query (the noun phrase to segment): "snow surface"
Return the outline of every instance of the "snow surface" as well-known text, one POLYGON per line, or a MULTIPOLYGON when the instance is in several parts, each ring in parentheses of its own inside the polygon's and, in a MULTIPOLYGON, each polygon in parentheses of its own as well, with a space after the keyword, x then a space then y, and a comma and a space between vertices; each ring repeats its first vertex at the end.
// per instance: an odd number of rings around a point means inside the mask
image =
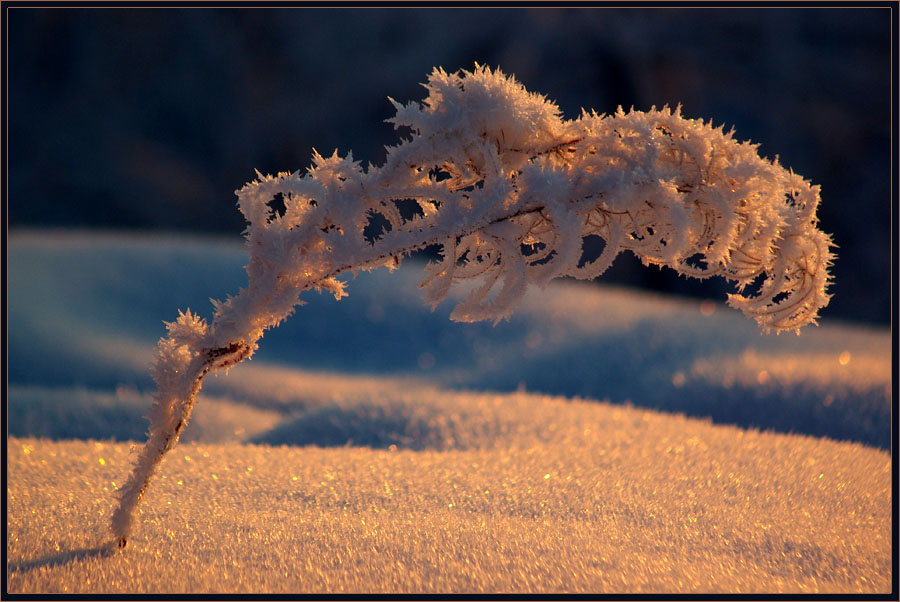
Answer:
POLYGON ((627 289, 563 282, 530 292, 514 318, 497 326, 449 322, 452 299, 432 312, 419 300, 420 265, 362 275, 349 282, 347 300, 312 294, 292 318, 265 336, 254 359, 206 381, 190 425, 146 494, 136 534, 123 553, 104 548, 117 485, 124 482, 144 433, 153 385, 147 374, 155 341, 181 308, 211 314, 208 297, 223 298, 245 284, 240 240, 58 231, 10 233, 8 250, 9 352, 7 471, 7 587, 9 592, 701 592, 890 592, 892 580, 891 336, 888 330, 828 322, 795 335, 761 335, 753 323, 717 302, 665 298, 627 289))

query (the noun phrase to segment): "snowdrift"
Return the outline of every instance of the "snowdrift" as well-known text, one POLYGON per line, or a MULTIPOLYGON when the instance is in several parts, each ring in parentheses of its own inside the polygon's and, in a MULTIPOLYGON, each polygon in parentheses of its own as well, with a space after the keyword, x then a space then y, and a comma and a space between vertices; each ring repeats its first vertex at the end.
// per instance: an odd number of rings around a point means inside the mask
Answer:
POLYGON ((889 592, 891 587, 891 334, 885 330, 827 321, 795 335, 761 335, 754 324, 718 302, 666 298, 628 289, 564 282, 530 292, 512 320, 496 325, 450 323, 451 300, 432 312, 418 298, 419 265, 361 275, 349 282, 347 300, 313 294, 289 321, 267 334, 253 360, 205 382, 191 423, 146 495, 137 532, 125 552, 108 553, 106 524, 144 433, 152 388, 147 372, 156 340, 181 308, 210 314, 209 297, 223 298, 245 284, 241 241, 192 237, 59 231, 10 233, 8 252, 9 313, 7 587, 11 592, 649 592, 889 592))

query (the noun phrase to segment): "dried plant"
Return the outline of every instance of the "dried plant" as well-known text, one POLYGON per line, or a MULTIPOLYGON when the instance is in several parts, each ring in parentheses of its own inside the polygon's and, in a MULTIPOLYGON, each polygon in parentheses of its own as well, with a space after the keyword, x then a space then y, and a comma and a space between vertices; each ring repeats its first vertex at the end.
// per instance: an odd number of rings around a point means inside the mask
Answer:
POLYGON ((158 387, 150 420, 149 438, 121 495, 111 528, 120 546, 124 546, 133 526, 135 510, 164 454, 178 441, 205 375, 250 358, 264 332, 291 315, 306 289, 327 290, 340 299, 345 293, 340 273, 397 266, 408 253, 436 244, 442 248, 442 260, 428 265, 422 285, 425 301, 435 307, 458 280, 480 279, 450 316, 458 321, 499 320, 512 314, 530 283, 542 286, 560 275, 589 280, 602 274, 622 250, 632 251, 646 264, 664 265, 690 277, 721 276, 737 284, 727 303, 752 317, 766 330, 795 330, 813 321, 826 303, 831 240, 817 228, 818 189, 794 173, 760 157, 755 145, 739 142, 721 128, 682 117, 679 110, 621 111, 608 117, 589 112, 572 121, 563 120, 556 106, 498 71, 476 66, 476 70, 449 74, 436 68, 427 80, 428 97, 421 103, 397 104, 392 123, 412 135, 389 149, 384 166, 364 169, 349 157, 315 155, 309 172, 261 176, 238 191, 239 207, 249 224, 246 232, 249 284, 224 302, 216 302, 211 324, 189 311, 181 313, 160 342, 153 375, 158 387), (583 243, 593 238, 604 243, 598 257, 586 257, 583 243))

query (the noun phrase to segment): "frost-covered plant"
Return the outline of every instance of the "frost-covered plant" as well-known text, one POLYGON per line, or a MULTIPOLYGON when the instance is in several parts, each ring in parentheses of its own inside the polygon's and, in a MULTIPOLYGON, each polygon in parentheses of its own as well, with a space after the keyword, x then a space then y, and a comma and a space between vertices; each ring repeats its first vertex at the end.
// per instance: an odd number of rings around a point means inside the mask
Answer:
POLYGON ((239 207, 249 224, 246 231, 249 284, 224 302, 214 301, 215 311, 211 324, 188 310, 168 325, 168 337, 160 340, 153 375, 157 385, 148 439, 121 496, 110 526, 121 547, 131 533, 135 510, 163 455, 174 445, 187 422, 205 374, 249 359, 265 331, 290 316, 306 289, 329 290, 338 300, 345 295, 340 273, 397 266, 408 253, 439 244, 443 259, 429 264, 421 285, 426 303, 436 306, 458 280, 480 280, 450 315, 458 321, 499 320, 512 314, 529 284, 544 285, 560 275, 589 280, 602 274, 622 250, 632 251, 646 264, 665 266, 691 277, 723 276, 737 285, 727 302, 752 317, 766 330, 794 330, 814 320, 829 298, 826 288, 831 257, 829 237, 816 228, 819 190, 794 173, 760 157, 756 145, 735 141, 724 129, 680 116, 680 110, 621 111, 609 116, 583 112, 577 120, 562 120, 558 107, 498 71, 476 66, 473 72, 433 70, 426 85, 428 96, 422 103, 396 104, 395 128, 408 128, 412 136, 389 148, 384 166, 363 168, 349 156, 315 154, 307 175, 298 172, 259 177, 237 192, 239 207), (582 246, 593 237, 604 242, 598 257, 587 257, 582 246))

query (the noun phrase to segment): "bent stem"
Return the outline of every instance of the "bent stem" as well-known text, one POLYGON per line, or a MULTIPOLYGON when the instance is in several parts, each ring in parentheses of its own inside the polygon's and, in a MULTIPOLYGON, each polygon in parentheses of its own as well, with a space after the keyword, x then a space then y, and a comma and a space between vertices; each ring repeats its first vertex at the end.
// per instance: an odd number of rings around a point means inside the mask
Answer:
POLYGON ((442 260, 428 264, 422 287, 425 302, 436 307, 456 282, 481 279, 449 316, 456 321, 500 320, 510 316, 531 284, 543 286, 558 276, 592 279, 604 272, 620 252, 631 251, 647 265, 665 266, 691 277, 722 276, 738 285, 728 304, 755 318, 765 330, 794 330, 814 320, 829 300, 830 237, 816 228, 820 188, 758 155, 757 146, 736 141, 731 134, 667 109, 606 116, 583 112, 575 121, 563 121, 556 106, 497 71, 476 67, 476 71, 450 75, 438 69, 428 78, 429 97, 420 104, 396 105, 395 128, 410 127, 413 136, 390 148, 384 165, 365 170, 349 156, 325 158, 315 152, 310 171, 263 176, 236 191, 246 222, 249 286, 224 302, 216 302, 211 326, 189 311, 180 315, 160 342, 153 376, 157 386, 148 439, 122 492, 110 526, 121 547, 126 544, 138 506, 164 455, 176 444, 207 373, 248 359, 265 331, 292 315, 301 293, 311 288, 344 297, 344 283, 334 278, 341 272, 397 267, 405 255, 434 244, 442 248, 442 260), (585 256, 586 244, 592 237, 604 240, 604 248, 595 260, 585 256), (411 199, 417 207, 407 216, 402 209, 411 199), (271 202, 279 197, 285 208, 276 211, 271 202))
POLYGON ((226 346, 201 352, 191 359, 186 369, 179 369, 165 363, 171 356, 165 353, 166 349, 171 349, 171 339, 163 339, 160 343, 160 354, 155 368, 158 387, 150 417, 151 422, 148 439, 143 448, 127 481, 121 490, 118 506, 112 516, 110 527, 119 548, 125 547, 132 531, 136 510, 160 464, 165 454, 174 447, 188 421, 204 377, 212 369, 230 366, 249 356, 250 347, 243 343, 232 343, 226 346))

